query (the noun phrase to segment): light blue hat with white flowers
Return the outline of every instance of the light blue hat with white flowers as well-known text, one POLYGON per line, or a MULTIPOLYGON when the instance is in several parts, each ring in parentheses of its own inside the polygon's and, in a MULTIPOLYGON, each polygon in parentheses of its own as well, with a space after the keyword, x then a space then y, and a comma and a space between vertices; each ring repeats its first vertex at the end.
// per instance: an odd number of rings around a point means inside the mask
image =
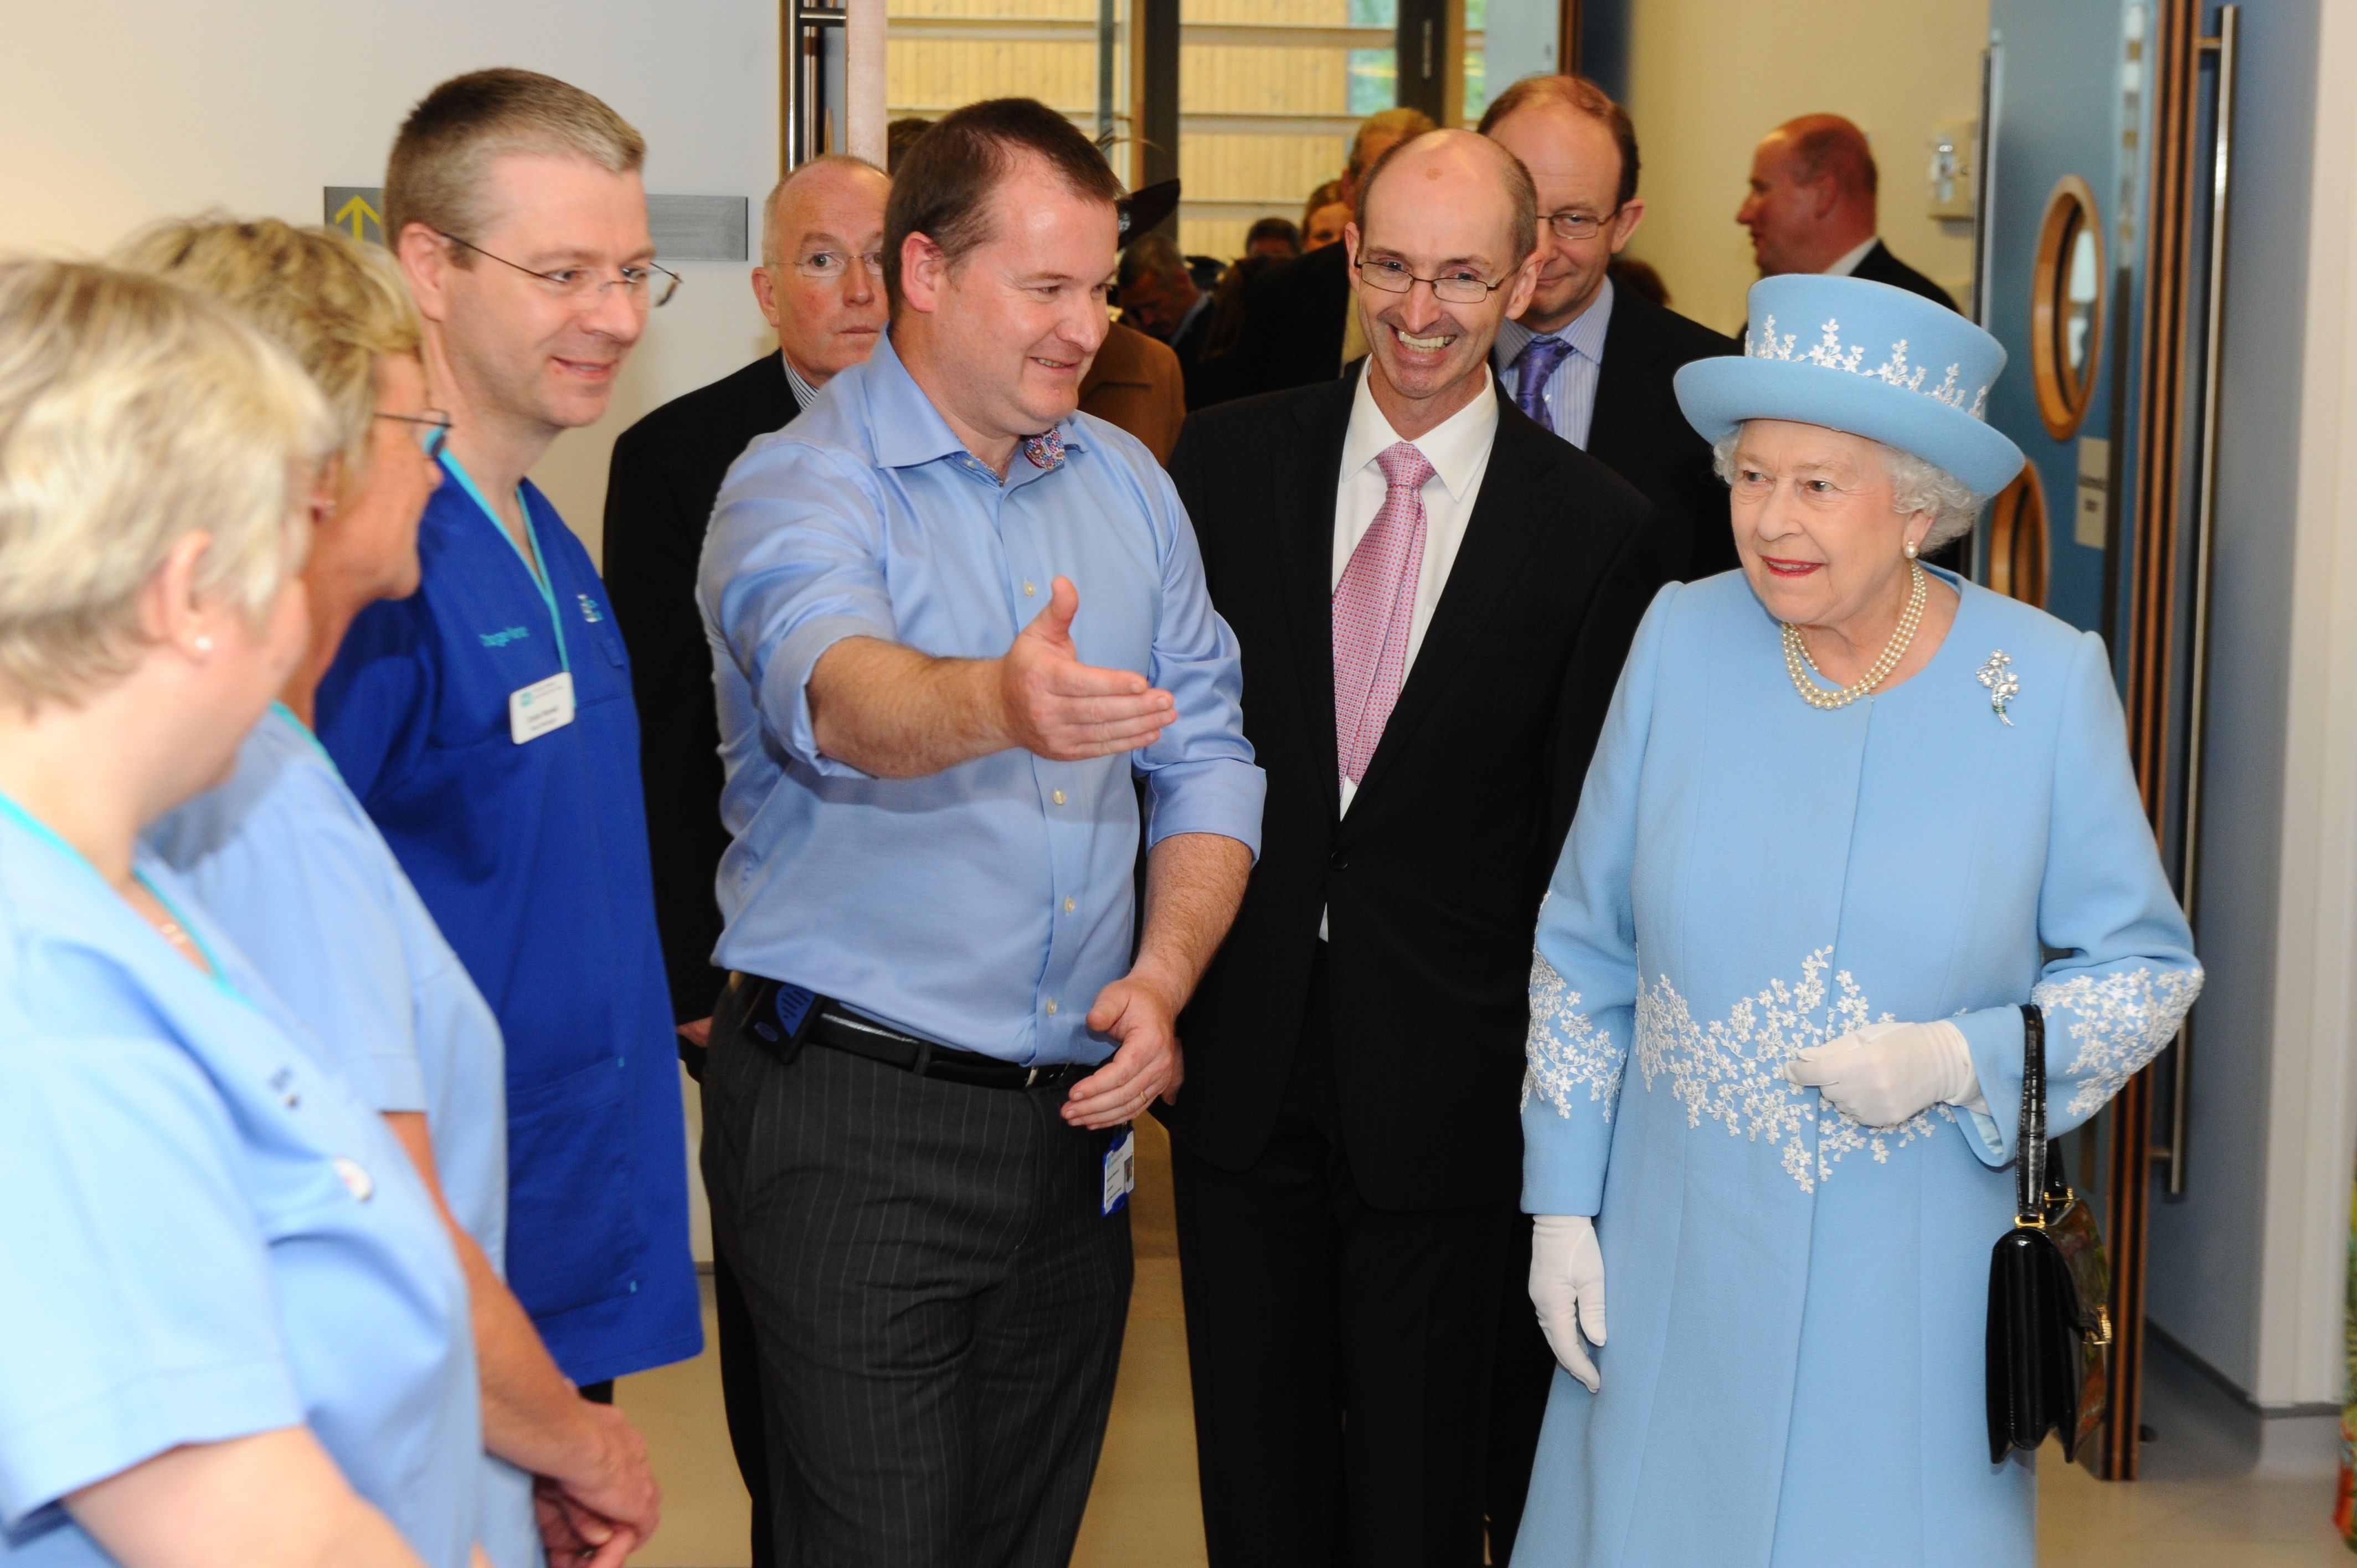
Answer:
POLYGON ((1865 436, 1930 461, 1985 497, 2002 489, 2021 469, 2024 456, 2011 439, 1985 423, 1988 392, 2007 361, 2005 349, 1994 337, 1958 314, 1919 295, 1883 284, 1845 276, 1787 274, 1761 279, 1749 289, 1743 355, 1695 360, 1679 369, 1674 381, 1681 408, 1695 428, 1713 443, 1750 418, 1804 422, 1865 436))

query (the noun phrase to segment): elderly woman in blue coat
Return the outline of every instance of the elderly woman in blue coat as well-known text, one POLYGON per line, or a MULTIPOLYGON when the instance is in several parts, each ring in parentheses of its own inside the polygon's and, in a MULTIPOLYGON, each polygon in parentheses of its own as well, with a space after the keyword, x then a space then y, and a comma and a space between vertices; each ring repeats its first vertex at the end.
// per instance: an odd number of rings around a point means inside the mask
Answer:
POLYGON ((2174 1035, 2202 979, 2141 808, 2102 641, 1916 560, 1969 528, 1982 500, 2018 472, 2020 452, 1980 418, 2004 350, 1964 319, 1891 287, 1846 277, 1781 276, 1752 288, 1745 354, 1685 366, 1675 383, 1685 415, 1717 446, 1742 571, 1662 591, 1638 632, 1538 927, 1524 1109, 1526 1209, 1538 1216, 1531 1294, 1559 1361, 1516 1565, 2026 1564, 2034 1561, 2034 1469, 2026 1455, 1989 1462, 1983 1392, 1987 1258, 2009 1221, 2026 1002, 2046 1015, 2051 1130, 2084 1122, 2174 1035))

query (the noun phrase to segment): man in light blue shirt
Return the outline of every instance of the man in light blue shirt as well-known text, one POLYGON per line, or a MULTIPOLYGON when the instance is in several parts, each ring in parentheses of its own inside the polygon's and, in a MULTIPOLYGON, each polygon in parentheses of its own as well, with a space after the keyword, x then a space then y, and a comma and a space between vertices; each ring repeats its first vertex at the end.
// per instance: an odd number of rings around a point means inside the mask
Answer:
POLYGON ((1115 262, 1117 182, 1069 120, 1031 101, 996 100, 947 116, 907 156, 886 212, 892 330, 866 363, 838 374, 791 426, 750 446, 720 491, 698 589, 716 658, 730 849, 717 879, 729 983, 716 1009, 706 1075, 704 1165, 717 1229, 758 1324, 770 1416, 780 1563, 1064 1562, 1076 1535, 1109 1405, 1129 1283, 1127 1122, 1180 1079, 1174 1020, 1234 915, 1258 841, 1264 780, 1241 730, 1239 651, 1208 599, 1193 532, 1167 478, 1135 439, 1076 411, 1078 385, 1107 328, 1103 287, 1115 262), (1133 932, 1142 779, 1148 862, 1142 933, 1133 932))

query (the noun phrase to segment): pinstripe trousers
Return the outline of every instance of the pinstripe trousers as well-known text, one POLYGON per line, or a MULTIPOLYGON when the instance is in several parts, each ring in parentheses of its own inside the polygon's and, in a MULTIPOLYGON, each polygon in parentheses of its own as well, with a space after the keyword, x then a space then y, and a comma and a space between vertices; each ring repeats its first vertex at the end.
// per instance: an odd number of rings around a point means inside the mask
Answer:
POLYGON ((1102 1215, 1103 1159, 1113 1135, 1070 1128, 1059 1115, 1063 1090, 1006 1090, 946 1083, 812 1044, 784 1066, 743 1034, 726 997, 715 1022, 704 1085, 704 1167, 717 1240, 737 1272, 758 1333, 776 1543, 780 1568, 1064 1568, 1079 1530, 1110 1408, 1133 1274, 1128 1211, 1102 1215))

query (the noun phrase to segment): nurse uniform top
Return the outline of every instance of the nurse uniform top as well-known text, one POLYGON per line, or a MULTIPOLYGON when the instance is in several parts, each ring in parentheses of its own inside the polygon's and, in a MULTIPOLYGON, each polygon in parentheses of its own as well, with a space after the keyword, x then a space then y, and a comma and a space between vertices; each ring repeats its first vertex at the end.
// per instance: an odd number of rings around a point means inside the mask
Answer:
MULTIPOLYGON (((146 845, 166 861, 307 1029, 304 1043, 326 1046, 330 1062, 378 1112, 425 1113, 446 1200, 457 1222, 500 1269, 507 1216, 503 1052, 496 1021, 371 822, 299 718, 275 704, 243 742, 231 779, 152 825, 146 845)), ((527 1474, 486 1453, 478 1537, 496 1568, 533 1568, 544 1560, 527 1474)))
POLYGON ((1991 1465, 1986 1426, 1986 1321, 1990 1250, 2011 1223, 2025 1002, 2045 1010, 2050 1129, 2057 1137, 2085 1122, 2171 1038, 2202 979, 2143 813, 2103 642, 2034 608, 1941 573, 1962 596, 1952 628, 1926 667, 1901 684, 1832 712, 1810 707, 1787 676, 1779 628, 1739 572, 1663 589, 1638 632, 1538 926, 1523 1122, 1527 1212, 1595 1216, 1610 1316, 1597 1394, 1557 1369, 1513 1564, 2029 1567, 2035 1556, 2035 1468, 2026 1455, 1991 1465), (1891 1129, 1866 1128, 1780 1073, 1794 1053, 1882 1019, 1955 1022, 1993 1116, 1940 1104, 1891 1129))
POLYGON ((408 599, 375 603, 356 618, 317 695, 318 736, 496 1015, 506 1047, 508 1186, 507 1278, 565 1375, 584 1385, 698 1354, 703 1336, 688 1233, 684 1133, 672 1013, 654 916, 639 762, 639 736, 626 654, 586 551, 533 484, 519 487, 543 580, 446 452, 447 471, 420 523, 423 587, 408 599), (511 708, 539 710, 556 676, 570 676, 573 720, 519 743, 511 708))
POLYGON ((169 869, 142 852, 138 871, 214 963, 209 977, 178 954, 76 852, 10 803, 0 800, 0 1564, 81 1568, 113 1561, 62 1509, 61 1498, 173 1448, 307 1424, 360 1495, 383 1511, 430 1568, 467 1568, 474 1535, 480 1432, 468 1293, 446 1230, 407 1155, 377 1114, 323 1058, 169 869))

